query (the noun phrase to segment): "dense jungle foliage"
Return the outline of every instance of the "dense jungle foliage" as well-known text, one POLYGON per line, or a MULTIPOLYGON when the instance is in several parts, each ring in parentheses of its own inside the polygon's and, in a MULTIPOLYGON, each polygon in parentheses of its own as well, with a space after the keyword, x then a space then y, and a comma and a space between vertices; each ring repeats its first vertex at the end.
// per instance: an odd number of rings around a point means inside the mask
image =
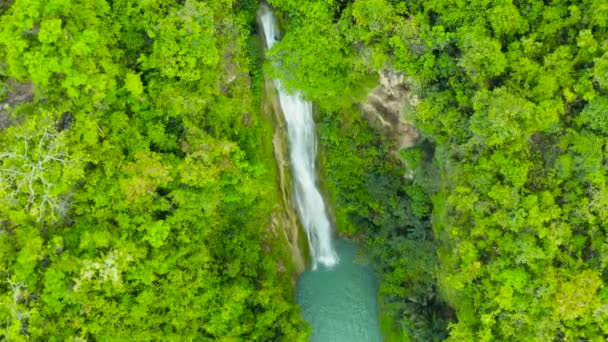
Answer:
POLYGON ((349 234, 362 235, 380 264, 383 323, 388 339, 438 340, 447 336, 454 341, 602 341, 608 338, 608 278, 608 138, 608 4, 604 1, 477 0, 393 1, 384 0, 324 1, 273 0, 271 4, 289 14, 284 23, 286 34, 270 57, 283 63, 275 72, 287 85, 301 89, 320 106, 323 118, 320 124, 327 187, 336 202, 338 228, 349 234), (403 117, 414 122, 424 136, 418 147, 400 153, 415 177, 410 181, 399 177, 386 156, 388 142, 365 127, 353 105, 378 70, 388 64, 407 76, 409 89, 421 99, 418 105, 407 105, 403 117))
MULTIPOLYGON (((270 53, 266 71, 317 104, 323 186, 333 203, 338 231, 361 241, 376 262, 380 278, 381 323, 387 340, 396 341, 602 341, 608 338, 608 165, 608 8, 606 1, 458 0, 270 0, 281 18, 283 36, 270 53), (406 75, 409 88, 421 101, 404 109, 404 119, 414 122, 423 136, 418 145, 393 157, 391 140, 371 128, 361 117, 358 104, 376 83, 377 72, 389 65, 406 75)), ((309 331, 293 302, 292 269, 280 240, 267 230, 269 218, 278 202, 269 121, 261 112, 262 48, 255 31, 256 1, 13 0, 0 3, 0 337, 6 340, 204 340, 305 341, 309 331)))
POLYGON ((90 340, 104 341, 235 340, 267 341, 279 338, 289 341, 306 340, 308 331, 293 300, 289 256, 281 249, 282 242, 267 233, 267 222, 276 202, 270 123, 260 117, 261 43, 249 34, 255 23, 257 3, 217 1, 45 0, 17 0, 4 4, 0 25, 2 108, 0 114, 0 339, 47 341, 90 340), (277 268, 279 261, 288 269, 277 268))

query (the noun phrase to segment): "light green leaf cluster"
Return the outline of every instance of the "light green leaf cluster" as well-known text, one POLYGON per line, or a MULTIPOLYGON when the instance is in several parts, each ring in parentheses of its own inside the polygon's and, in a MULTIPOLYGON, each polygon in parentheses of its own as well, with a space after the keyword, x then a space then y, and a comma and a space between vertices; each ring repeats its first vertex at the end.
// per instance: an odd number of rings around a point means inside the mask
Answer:
POLYGON ((227 1, 15 0, 0 17, 0 78, 6 87, 0 115, 0 340, 102 340, 125 341, 191 340, 304 341, 309 332, 294 302, 292 284, 293 268, 280 238, 268 233, 266 225, 278 198, 273 195, 275 180, 266 170, 272 169, 272 151, 262 147, 272 132, 259 126, 260 108, 254 107, 249 61, 260 56, 250 55, 246 45, 256 6, 242 8, 227 1), (280 271, 275 267, 279 262, 287 266, 280 271), (246 125, 242 122, 245 115, 251 117, 246 125))

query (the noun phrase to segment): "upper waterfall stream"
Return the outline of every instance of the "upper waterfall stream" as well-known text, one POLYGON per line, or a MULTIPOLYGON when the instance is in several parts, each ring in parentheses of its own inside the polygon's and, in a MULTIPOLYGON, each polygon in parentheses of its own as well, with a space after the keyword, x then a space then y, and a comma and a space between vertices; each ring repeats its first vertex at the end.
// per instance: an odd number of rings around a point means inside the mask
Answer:
MULTIPOLYGON (((313 328, 310 342, 378 342, 382 341, 378 318, 378 283, 371 265, 356 262, 356 246, 339 239, 332 243, 332 233, 322 197, 316 185, 315 162, 317 144, 311 103, 303 99, 299 93, 288 94, 282 87, 279 80, 274 80, 274 85, 277 91, 287 127, 289 142, 291 167, 294 180, 295 203, 303 226, 307 234, 312 260, 311 268, 304 272, 299 279, 296 298, 304 318, 313 328), (318 264, 325 267, 316 268, 318 264)), ((267 5, 262 4, 258 15, 269 50, 278 40, 279 36, 273 12, 267 5)))
MULTIPOLYGON (((279 101, 285 117, 289 139, 291 168, 294 180, 295 196, 295 202, 308 239, 310 251, 313 262, 313 269, 319 263, 328 267, 334 266, 338 261, 337 255, 332 245, 332 235, 330 222, 327 216, 324 201, 316 185, 315 163, 316 151, 316 142, 315 127, 312 115, 312 104, 308 101, 304 100, 299 93, 289 94, 283 89, 279 80, 274 80, 274 84, 279 96, 279 101)), ((262 6, 260 16, 268 49, 270 49, 278 39, 278 32, 273 12, 266 6, 262 6)))

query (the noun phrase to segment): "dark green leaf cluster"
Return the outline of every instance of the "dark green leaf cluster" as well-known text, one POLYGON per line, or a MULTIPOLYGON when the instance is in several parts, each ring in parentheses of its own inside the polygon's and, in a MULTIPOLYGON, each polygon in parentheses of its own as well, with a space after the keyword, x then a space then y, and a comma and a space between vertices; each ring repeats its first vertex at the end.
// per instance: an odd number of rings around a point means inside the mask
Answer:
POLYGON ((335 206, 336 225, 341 233, 359 240, 366 251, 374 260, 380 279, 380 289, 379 293, 382 329, 388 339, 400 340, 407 336, 419 340, 432 341, 445 337, 448 319, 452 318, 453 312, 442 300, 438 291, 436 271, 438 264, 436 253, 437 245, 432 233, 429 217, 431 207, 430 198, 425 188, 418 184, 412 184, 405 179, 395 159, 390 157, 391 144, 387 139, 371 129, 365 121, 345 113, 324 114, 318 124, 322 151, 322 166, 323 184, 335 206))

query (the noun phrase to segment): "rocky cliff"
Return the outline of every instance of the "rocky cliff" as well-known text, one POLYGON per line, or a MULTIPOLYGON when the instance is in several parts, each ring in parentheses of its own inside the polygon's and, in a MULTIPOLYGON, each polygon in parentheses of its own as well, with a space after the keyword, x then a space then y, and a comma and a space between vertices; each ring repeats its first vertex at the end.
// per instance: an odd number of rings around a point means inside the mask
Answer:
POLYGON ((266 80, 264 90, 263 111, 264 115, 270 115, 272 119, 274 130, 272 141, 273 145, 274 157, 278 173, 277 185, 280 192, 281 201, 280 205, 274 211, 269 226, 275 237, 281 237, 285 240, 286 248, 291 255, 295 270, 298 275, 303 272, 306 266, 306 254, 307 242, 302 230, 298 224, 297 214, 292 203, 292 186, 290 170, 288 161, 289 159, 286 127, 283 118, 283 114, 279 104, 277 95, 271 80, 266 80))
POLYGON ((404 107, 408 104, 414 107, 418 104, 418 98, 408 91, 406 80, 404 76, 394 70, 391 66, 388 66, 379 72, 379 77, 378 84, 368 96, 367 101, 361 104, 362 114, 365 119, 370 123, 370 125, 380 131, 391 139, 394 146, 393 153, 397 154, 398 150, 413 147, 419 137, 419 133, 413 124, 404 120, 402 113, 404 107))

